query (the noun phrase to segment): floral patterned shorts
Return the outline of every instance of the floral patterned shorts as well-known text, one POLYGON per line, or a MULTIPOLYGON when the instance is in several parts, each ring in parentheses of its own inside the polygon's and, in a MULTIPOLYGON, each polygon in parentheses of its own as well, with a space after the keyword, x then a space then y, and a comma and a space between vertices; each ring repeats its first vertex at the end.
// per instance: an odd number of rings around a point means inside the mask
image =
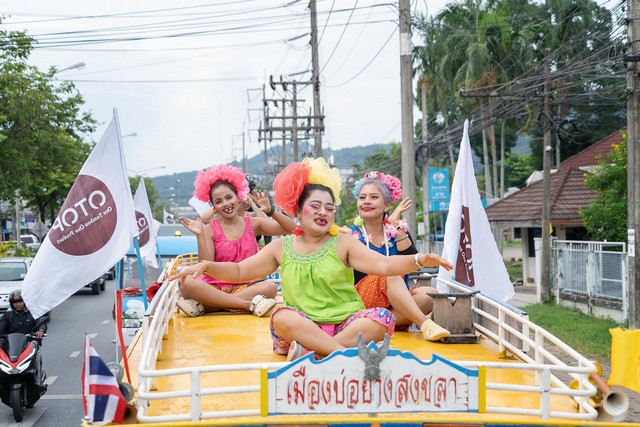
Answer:
MULTIPOLYGON (((334 336, 346 328, 353 321, 360 318, 368 318, 386 327, 389 337, 393 335, 395 327, 395 317, 388 309, 379 307, 374 307, 357 312, 353 314, 340 324, 326 324, 316 323, 317 326, 330 336, 334 336)), ((280 355, 287 355, 290 343, 275 333, 272 322, 273 316, 278 310, 290 310, 296 312, 301 317, 308 318, 307 314, 293 307, 283 306, 278 308, 271 314, 270 327, 273 344, 273 352, 280 355)))

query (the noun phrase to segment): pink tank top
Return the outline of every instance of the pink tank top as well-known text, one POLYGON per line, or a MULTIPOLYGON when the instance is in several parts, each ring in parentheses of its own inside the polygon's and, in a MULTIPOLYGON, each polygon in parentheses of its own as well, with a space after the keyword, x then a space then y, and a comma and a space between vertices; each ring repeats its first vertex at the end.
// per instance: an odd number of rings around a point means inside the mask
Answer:
MULTIPOLYGON (((215 252, 214 262, 239 262, 257 253, 258 251, 258 245, 253 230, 251 218, 247 216, 243 217, 245 224, 245 230, 242 236, 236 240, 229 240, 225 235, 218 220, 214 220, 210 222, 213 233, 215 252)), ((218 286, 229 286, 236 285, 239 283, 230 283, 221 281, 206 275, 199 277, 209 284, 214 284, 218 286)))

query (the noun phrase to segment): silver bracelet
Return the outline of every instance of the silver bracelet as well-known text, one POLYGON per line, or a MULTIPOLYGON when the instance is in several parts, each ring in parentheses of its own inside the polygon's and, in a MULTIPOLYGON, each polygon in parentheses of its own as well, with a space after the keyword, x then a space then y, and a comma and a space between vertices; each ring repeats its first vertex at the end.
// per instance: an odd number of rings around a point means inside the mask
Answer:
POLYGON ((419 258, 420 253, 416 253, 414 256, 414 261, 416 265, 420 268, 422 268, 426 266, 421 264, 420 265, 419 258))
POLYGON ((405 235, 395 240, 396 244, 397 243, 404 240, 408 238, 408 234, 405 234, 405 235))

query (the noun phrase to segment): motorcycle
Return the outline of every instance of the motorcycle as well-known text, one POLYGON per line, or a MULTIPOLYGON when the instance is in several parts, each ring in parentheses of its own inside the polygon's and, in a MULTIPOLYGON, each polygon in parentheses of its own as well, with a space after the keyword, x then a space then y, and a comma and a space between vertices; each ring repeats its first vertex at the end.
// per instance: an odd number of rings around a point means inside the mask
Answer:
POLYGON ((47 392, 47 387, 44 382, 47 374, 42 370, 42 363, 39 351, 42 339, 33 335, 18 333, 11 333, 2 338, 0 342, 0 398, 3 403, 13 409, 14 419, 18 422, 22 421, 24 417, 23 408, 30 408, 47 392), (40 381, 36 381, 38 375, 40 375, 40 381))

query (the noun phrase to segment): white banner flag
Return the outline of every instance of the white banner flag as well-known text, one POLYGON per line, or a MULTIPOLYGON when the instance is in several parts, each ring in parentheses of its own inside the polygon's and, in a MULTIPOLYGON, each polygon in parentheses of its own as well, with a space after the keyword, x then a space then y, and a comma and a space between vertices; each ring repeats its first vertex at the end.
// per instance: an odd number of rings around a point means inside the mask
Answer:
POLYGON ((120 129, 115 109, 114 117, 82 168, 46 238, 43 242, 23 282, 23 297, 34 318, 40 317, 65 300, 71 295, 98 277, 119 261, 130 247, 132 239, 138 232, 122 143, 120 137, 120 129))
POLYGON ((466 120, 451 193, 451 198, 445 230, 443 257, 453 263, 454 267, 451 272, 440 268, 438 277, 447 280, 452 279, 478 290, 483 294, 503 302, 512 298, 514 294, 513 286, 492 233, 486 213, 482 204, 475 177, 468 133, 468 120, 466 120))
POLYGON ((156 237, 159 225, 153 219, 144 181, 144 178, 141 177, 134 199, 134 204, 136 220, 138 225, 139 233, 138 237, 139 243, 140 253, 143 263, 154 268, 158 268, 156 256, 156 237))
POLYGON ((166 211, 166 209, 163 209, 163 224, 175 224, 174 215, 166 211))
POLYGON ((188 204, 195 209, 198 215, 203 216, 204 216, 207 211, 212 207, 210 203, 201 201, 195 197, 193 197, 189 200, 188 204))

